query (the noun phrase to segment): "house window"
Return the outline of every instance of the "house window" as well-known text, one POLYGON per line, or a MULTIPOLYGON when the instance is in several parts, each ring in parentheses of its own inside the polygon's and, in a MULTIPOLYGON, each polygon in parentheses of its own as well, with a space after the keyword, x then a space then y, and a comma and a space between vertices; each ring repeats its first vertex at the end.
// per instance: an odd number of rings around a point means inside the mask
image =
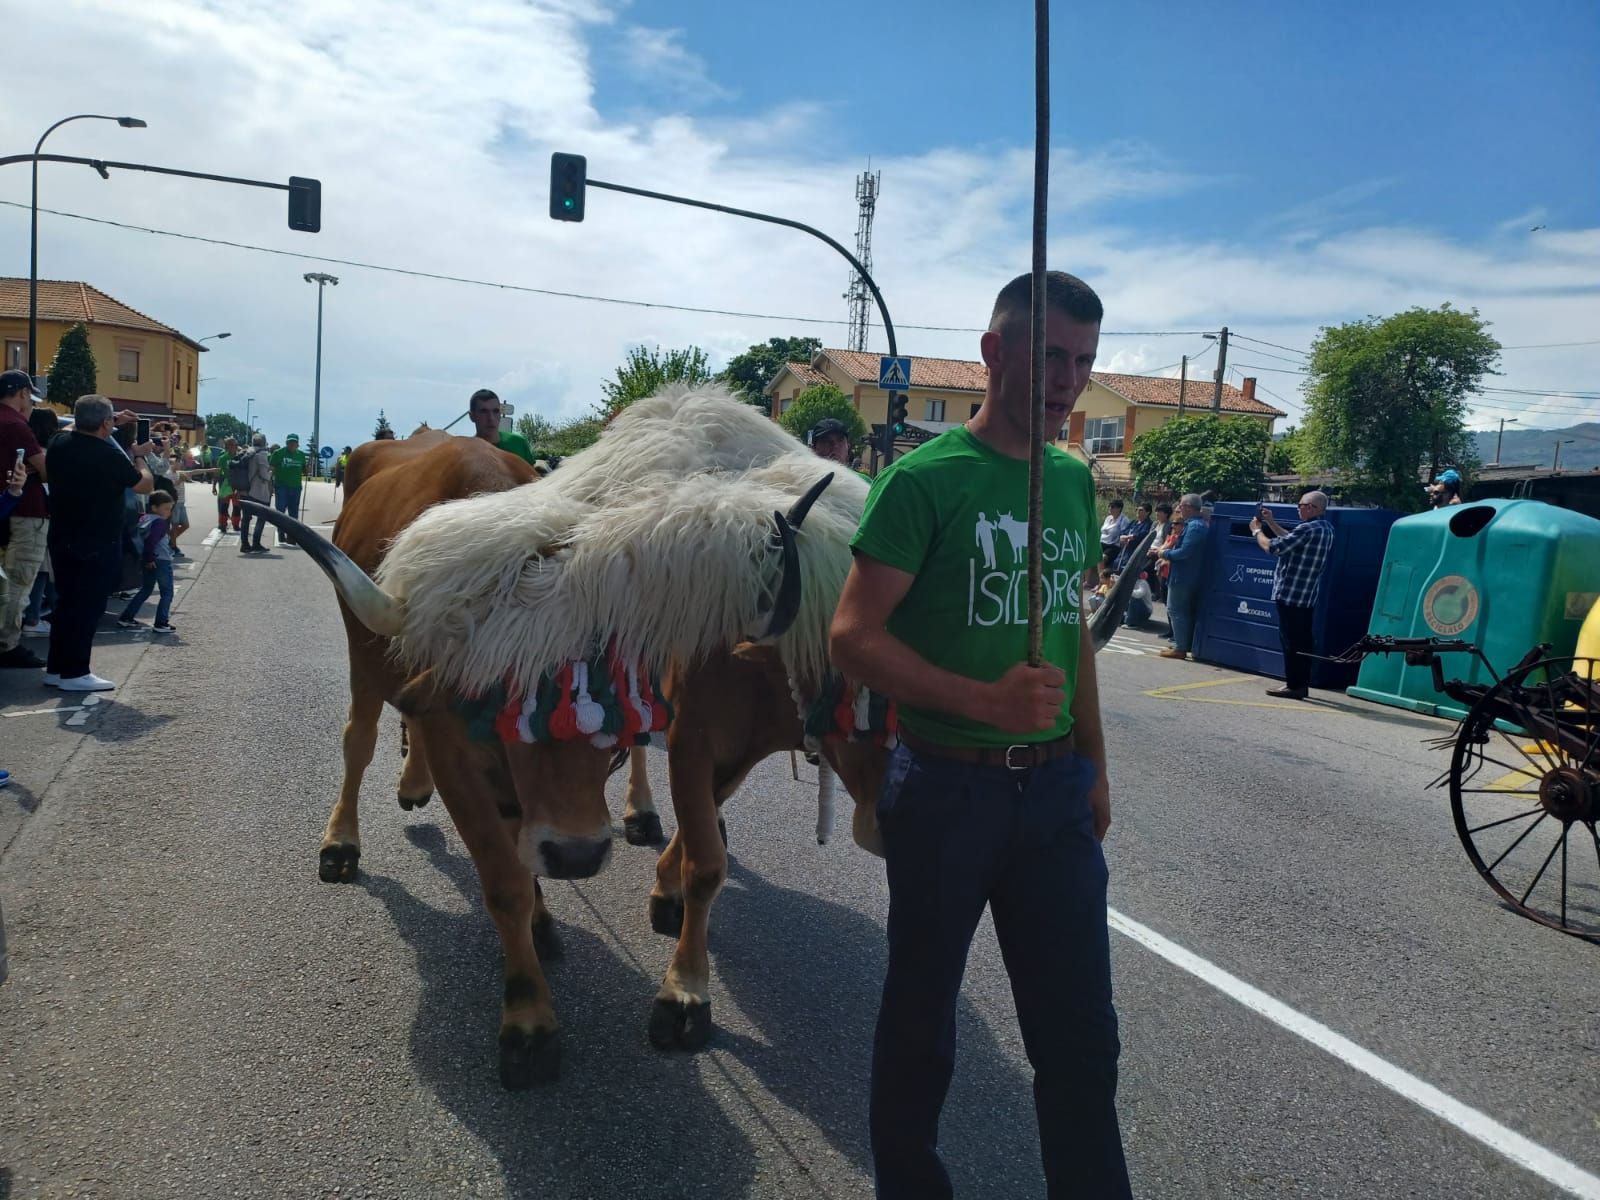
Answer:
POLYGON ((929 421, 941 422, 945 420, 946 403, 945 399, 931 399, 926 401, 925 419, 929 421))
POLYGON ((193 395, 194 387, 194 367, 192 363, 187 365, 188 392, 193 395))
POLYGON ((795 402, 795 397, 785 399, 781 399, 779 406, 779 416, 789 411, 795 402))
POLYGON ((1125 416, 1089 418, 1085 421, 1082 446, 1088 453, 1096 455, 1109 454, 1120 454, 1124 452, 1124 434, 1125 416))
POLYGON ((975 403, 971 405, 969 416, 969 419, 977 416, 981 408, 981 403, 975 403))
POLYGON ((4 370, 27 370, 26 358, 27 354, 27 342, 23 340, 6 339, 4 353, 4 370))
POLYGON ((120 348, 118 352, 118 380, 125 382, 137 382, 139 378, 140 352, 134 349, 120 348))

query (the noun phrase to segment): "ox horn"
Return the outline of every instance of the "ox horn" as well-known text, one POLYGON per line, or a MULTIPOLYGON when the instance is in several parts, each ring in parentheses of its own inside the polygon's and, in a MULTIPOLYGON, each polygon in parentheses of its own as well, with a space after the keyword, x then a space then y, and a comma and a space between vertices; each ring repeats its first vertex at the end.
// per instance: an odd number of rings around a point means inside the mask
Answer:
POLYGON ((794 503, 786 517, 787 522, 794 531, 800 531, 804 521, 816 501, 834 479, 834 474, 830 472, 817 480, 807 492, 794 503))
POLYGON ((1153 528, 1134 548, 1129 558, 1130 566, 1124 570, 1116 585, 1089 620, 1089 629, 1094 650, 1096 654, 1107 645, 1119 627, 1126 613, 1139 576, 1138 564, 1145 563, 1148 549, 1155 535, 1153 528))
POLYGON ((361 623, 373 633, 386 637, 396 637, 402 630, 404 621, 404 603, 386 592, 343 552, 320 533, 288 515, 252 501, 241 499, 239 504, 248 513, 260 516, 291 537, 329 577, 339 595, 361 623))

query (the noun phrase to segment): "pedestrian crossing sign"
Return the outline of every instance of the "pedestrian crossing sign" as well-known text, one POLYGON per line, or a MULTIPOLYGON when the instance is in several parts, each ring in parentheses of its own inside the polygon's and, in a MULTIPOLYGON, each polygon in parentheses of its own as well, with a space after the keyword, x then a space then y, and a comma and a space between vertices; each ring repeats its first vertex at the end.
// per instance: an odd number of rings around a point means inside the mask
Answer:
POLYGON ((911 374, 911 357, 886 356, 880 356, 879 388, 887 390, 909 390, 911 374))

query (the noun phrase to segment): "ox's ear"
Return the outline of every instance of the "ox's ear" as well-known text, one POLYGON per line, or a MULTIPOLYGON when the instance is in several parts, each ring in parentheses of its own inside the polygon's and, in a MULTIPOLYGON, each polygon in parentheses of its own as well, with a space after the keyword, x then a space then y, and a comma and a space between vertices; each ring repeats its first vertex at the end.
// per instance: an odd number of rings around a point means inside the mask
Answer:
POLYGON ((429 668, 409 678, 394 699, 395 706, 405 717, 420 717, 440 712, 449 708, 451 698, 437 683, 433 669, 429 668))

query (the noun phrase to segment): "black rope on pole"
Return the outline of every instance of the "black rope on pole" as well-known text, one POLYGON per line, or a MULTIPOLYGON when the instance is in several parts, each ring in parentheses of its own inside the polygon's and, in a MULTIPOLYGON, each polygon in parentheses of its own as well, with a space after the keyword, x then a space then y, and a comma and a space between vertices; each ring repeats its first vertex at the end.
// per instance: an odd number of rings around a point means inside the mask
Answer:
POLYGON ((1042 562, 1045 373, 1046 249, 1049 152, 1049 0, 1035 0, 1036 26, 1036 130, 1033 217, 1031 331, 1031 399, 1028 522, 1028 661, 1031 666, 1042 666, 1043 607, 1042 562))

